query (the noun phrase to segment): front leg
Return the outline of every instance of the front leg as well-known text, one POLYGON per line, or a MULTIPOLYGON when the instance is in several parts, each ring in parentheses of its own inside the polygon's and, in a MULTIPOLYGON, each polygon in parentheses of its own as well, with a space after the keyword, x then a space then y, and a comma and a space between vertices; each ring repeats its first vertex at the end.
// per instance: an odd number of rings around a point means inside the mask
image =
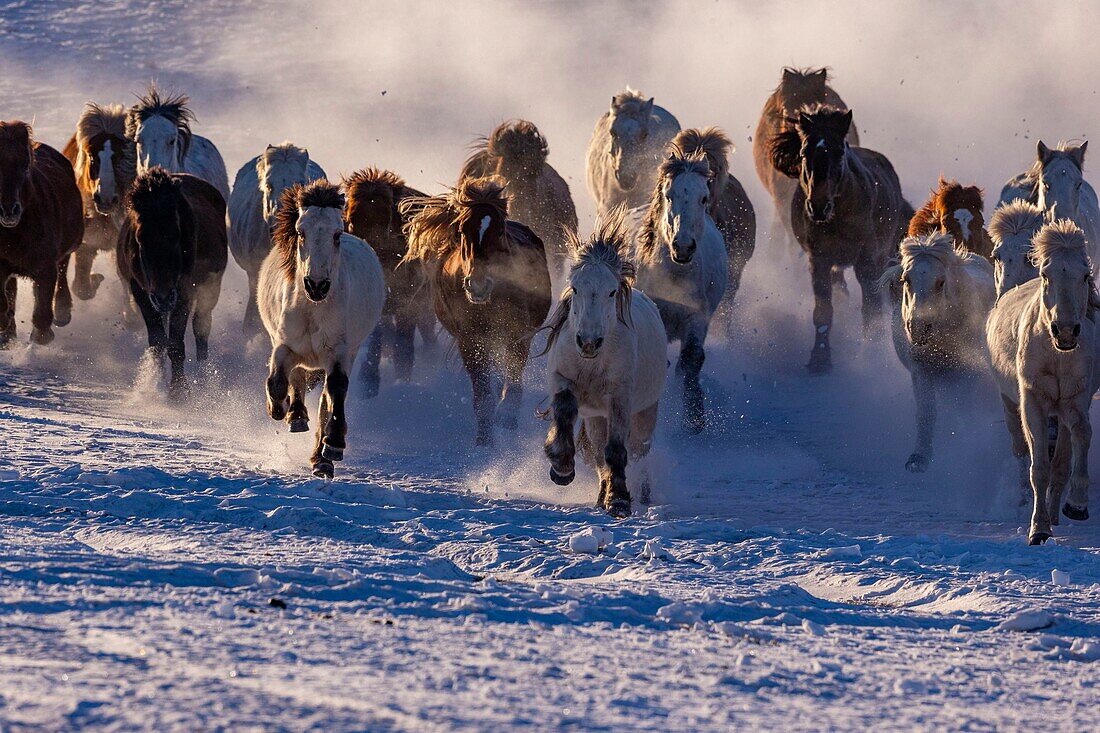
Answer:
POLYGON ((42 345, 48 344, 54 340, 54 332, 52 328, 54 317, 53 297, 57 281, 57 270, 49 269, 44 273, 40 273, 33 278, 34 306, 32 317, 33 328, 31 338, 33 342, 42 345))
POLYGON ((936 398, 936 383, 919 366, 913 365, 912 384, 916 406, 916 426, 917 432, 916 445, 905 466, 907 471, 917 473, 926 471, 932 458, 934 432, 937 413, 936 398))
POLYGON ((327 421, 323 426, 324 431, 323 438, 322 457, 332 461, 341 461, 346 447, 347 424, 345 406, 349 384, 349 380, 342 357, 337 359, 327 371, 323 388, 331 413, 327 421))
POLYGON ((58 264, 53 295, 53 306, 56 325, 64 327, 71 322, 73 302, 68 280, 68 273, 69 263, 72 255, 71 253, 64 256, 58 264))
POLYGON ((168 353, 171 374, 170 378, 169 395, 170 399, 177 401, 185 400, 189 395, 189 386, 184 375, 185 349, 184 339, 190 312, 190 301, 181 297, 169 317, 168 340, 168 353))
POLYGON ((16 336, 15 309, 17 290, 17 282, 16 278, 7 267, 0 267, 0 348, 6 348, 16 336))
POLYGON ((485 345, 467 333, 460 337, 459 350, 471 382, 473 407, 477 426, 476 446, 490 446, 493 442, 492 420, 494 409, 491 387, 490 365, 485 345))
POLYGON ((604 459, 609 471, 608 493, 605 497, 604 507, 609 514, 618 518, 628 517, 631 512, 631 499, 627 486, 625 474, 628 458, 626 446, 630 438, 631 416, 629 397, 630 393, 618 395, 608 399, 608 421, 607 441, 604 451, 604 459))
POLYGON ((556 484, 564 486, 569 484, 575 479, 575 453, 574 428, 578 412, 578 402, 569 382, 559 377, 557 381, 558 390, 554 395, 551 407, 552 423, 547 435, 544 450, 550 462, 550 478, 556 484))
POLYGON ((524 339, 512 342, 506 347, 503 360, 503 385, 501 399, 497 408, 497 412, 500 425, 506 429, 515 430, 518 426, 518 415, 523 393, 522 377, 528 358, 530 342, 524 339))
POLYGON ((810 267, 811 281, 815 304, 813 314, 813 322, 815 329, 815 338, 814 345, 807 368, 811 374, 819 375, 831 372, 831 349, 829 339, 833 318, 832 295, 832 270, 831 265, 810 254, 810 267))
POLYGON ((366 353, 360 368, 360 377, 364 386, 364 396, 369 399, 378 396, 380 389, 380 366, 383 343, 387 330, 386 325, 387 317, 383 316, 368 337, 366 344, 366 353))
POLYGON ((1070 490, 1068 499, 1062 509, 1062 513, 1068 518, 1079 521, 1088 520, 1088 490, 1089 486, 1088 457, 1092 433, 1088 410, 1091 402, 1091 394, 1081 400, 1082 404, 1073 406, 1067 416, 1068 428, 1070 432, 1072 448, 1072 468, 1070 478, 1070 490))
POLYGON ((856 263, 854 268, 855 274, 861 288, 862 302, 863 336, 865 340, 878 340, 884 334, 883 300, 879 280, 886 267, 872 257, 866 255, 856 263))
POLYGON ((153 306, 144 289, 135 281, 131 279, 130 286, 131 293, 146 325, 149 349, 153 351, 158 359, 162 359, 167 347, 167 336, 161 313, 153 306))
POLYGON ((705 400, 700 381, 701 370, 705 361, 705 352, 703 346, 706 335, 706 325, 700 327, 696 324, 686 330, 676 371, 682 375, 683 383, 683 429, 689 434, 695 435, 703 431, 706 425, 705 400))
POLYGON ((266 381, 267 406, 269 416, 275 420, 282 420, 286 417, 289 386, 289 370, 293 366, 290 362, 291 351, 288 345, 280 344, 273 351, 269 363, 269 374, 266 381))
POLYGON ((1034 545, 1042 544, 1053 535, 1047 500, 1047 492, 1050 475, 1050 459, 1047 447, 1047 428, 1049 412, 1034 394, 1025 389, 1022 393, 1021 404, 1024 430, 1031 460, 1030 479, 1033 495, 1033 511, 1029 535, 1029 544, 1034 545))

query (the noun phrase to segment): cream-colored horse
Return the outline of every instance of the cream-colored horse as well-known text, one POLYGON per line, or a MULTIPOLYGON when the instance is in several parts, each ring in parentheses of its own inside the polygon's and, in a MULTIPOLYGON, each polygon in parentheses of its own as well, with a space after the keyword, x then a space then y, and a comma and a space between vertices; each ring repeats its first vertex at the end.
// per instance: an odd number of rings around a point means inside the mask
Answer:
POLYGON ((996 280, 998 298, 1011 289, 1038 276, 1038 271, 1031 257, 1032 239, 1046 222, 1044 212, 1035 205, 1022 199, 1017 199, 997 207, 990 221, 989 232, 994 244, 992 255, 996 280))
POLYGON ((942 233, 907 238, 901 245, 901 263, 884 272, 882 284, 888 286, 893 304, 893 342, 899 358, 911 375, 917 418, 916 446, 905 464, 909 472, 924 472, 932 458, 937 394, 945 378, 982 372, 986 366, 982 338, 986 317, 995 300, 994 272, 988 260, 973 254, 956 251, 952 234, 942 233))
MULTIPOLYGON (((572 260, 565 291, 550 320, 548 380, 553 393, 552 420, 545 448, 551 463, 550 476, 558 485, 569 485, 575 476, 574 426, 578 414, 583 422, 580 437, 583 458, 599 473, 600 487, 597 503, 615 517, 625 517, 631 513, 631 497, 626 484, 625 470, 628 458, 638 461, 648 453, 657 419, 659 399, 663 389, 667 367, 666 336, 657 306, 643 293, 633 289, 634 267, 628 258, 631 243, 623 222, 623 210, 616 209, 600 224, 587 242, 571 240, 572 260)), ((643 477, 638 493, 641 503, 649 503, 648 478, 643 477)))
POLYGON ((1030 480, 1034 501, 1028 543, 1041 544, 1052 535, 1052 524, 1058 524, 1058 507, 1068 474, 1071 492, 1061 512, 1071 519, 1087 520, 1088 484, 1087 458, 1092 432, 1089 417, 1090 400, 1100 384, 1100 371, 1097 367, 1098 332, 1092 316, 1098 302, 1084 234, 1071 220, 1060 220, 1043 227, 1035 237, 1033 258, 1039 270, 1039 277, 1014 288, 1002 296, 988 318, 986 337, 993 373, 1002 394, 1007 425, 1012 439, 1013 453, 1021 462, 1030 456, 1030 480), (1047 448, 1048 420, 1053 417, 1059 422, 1058 441, 1052 465, 1047 448))

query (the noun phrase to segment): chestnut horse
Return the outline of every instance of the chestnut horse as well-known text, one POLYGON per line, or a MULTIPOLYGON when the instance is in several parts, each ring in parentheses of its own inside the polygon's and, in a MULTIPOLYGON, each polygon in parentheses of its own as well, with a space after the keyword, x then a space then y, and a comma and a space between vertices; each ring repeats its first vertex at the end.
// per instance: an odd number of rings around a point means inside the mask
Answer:
POLYGON ((380 379, 379 371, 383 342, 392 346, 395 373, 398 380, 407 381, 411 379, 415 356, 415 333, 418 327, 426 345, 435 345, 435 317, 424 297, 428 292, 423 266, 418 265, 398 266, 408 250, 404 226, 406 222, 398 208, 404 200, 416 197, 422 198, 426 195, 411 188, 394 172, 371 167, 356 172, 344 180, 346 203, 344 214, 346 231, 370 244, 378 256, 386 279, 387 297, 379 325, 369 338, 366 357, 361 368, 367 396, 377 396, 380 379))
POLYGON ((70 256, 80 247, 84 231, 83 209, 72 166, 64 156, 54 148, 34 140, 31 126, 21 121, 0 122, 0 285, 0 347, 8 345, 16 335, 15 310, 17 288, 16 277, 26 277, 34 282, 34 303, 31 340, 39 345, 48 343, 54 339, 53 324, 64 326, 71 320, 72 300, 67 279, 70 256))
POLYGON ((404 215, 414 214, 405 229, 410 243, 402 264, 425 262, 432 287, 434 306, 438 319, 455 340, 472 385, 474 410, 477 424, 476 444, 483 447, 493 443, 492 424, 495 410, 490 389, 492 371, 502 371, 501 424, 514 430, 522 394, 522 375, 528 359, 531 340, 551 308, 551 286, 543 243, 529 227, 508 219, 508 202, 501 180, 493 178, 465 179, 443 196, 407 199, 399 207, 404 215))
POLYGON ((992 259, 994 244, 985 227, 983 193, 976 185, 962 186, 957 180, 945 180, 941 175, 937 188, 932 190, 930 198, 916 213, 909 222, 908 237, 923 237, 936 233, 952 234, 956 248, 964 249, 987 259, 992 259))

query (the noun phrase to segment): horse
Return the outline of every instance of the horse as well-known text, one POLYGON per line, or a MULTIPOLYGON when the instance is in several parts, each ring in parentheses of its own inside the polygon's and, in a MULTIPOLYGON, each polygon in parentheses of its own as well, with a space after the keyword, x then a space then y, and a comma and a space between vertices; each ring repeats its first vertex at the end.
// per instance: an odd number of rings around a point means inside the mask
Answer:
POLYGON ((673 115, 663 108, 655 105, 652 97, 647 99, 639 92, 629 88, 613 96, 610 108, 596 123, 588 148, 586 162, 586 178, 589 191, 596 201, 598 213, 602 215, 620 204, 633 208, 646 205, 666 146, 680 129, 680 124, 673 115))
POLYGON ((700 152, 685 156, 673 151, 660 167, 650 202, 635 239, 638 288, 646 293, 657 304, 669 342, 678 340, 682 346, 676 372, 682 376, 684 405, 683 426, 689 434, 697 434, 705 428, 706 420, 703 392, 699 380, 705 357, 704 345, 711 320, 723 297, 729 280, 727 256, 722 236, 709 213, 711 173, 705 154, 700 152))
POLYGON ((1061 513, 1073 520, 1088 519, 1088 454, 1092 433, 1089 414, 1092 397, 1100 385, 1100 340, 1094 314, 1100 306, 1084 232, 1067 218, 1046 224, 1034 237, 1034 258, 1040 276, 1004 293, 992 310, 987 323, 986 338, 993 374, 1001 394, 1014 455, 1023 467, 1030 460, 1028 476, 1033 496, 1033 509, 1029 532, 1029 545, 1041 544, 1051 537, 1067 477, 1071 488, 1061 513), (1049 418, 1059 421, 1053 461, 1048 450, 1049 418))
POLYGON ((401 266, 422 262, 427 269, 436 316, 455 341, 472 386, 477 446, 490 446, 494 440, 492 428, 494 413, 490 385, 492 371, 503 372, 503 389, 499 406, 501 424, 508 429, 515 429, 522 395, 522 375, 528 359, 530 342, 551 308, 551 286, 543 242, 528 226, 508 219, 508 202, 502 181, 494 178, 465 179, 441 196, 405 199, 399 207, 403 216, 411 216, 405 228, 409 246, 401 266))
POLYGON ((989 232, 994 245, 992 253, 998 299, 1011 289, 1038 276, 1038 270, 1031 257, 1032 249, 1032 239, 1047 222, 1042 209, 1020 198, 997 207, 990 220, 989 232))
POLYGON ((909 222, 908 237, 918 237, 938 232, 952 234, 955 246, 977 254, 982 257, 991 259, 994 244, 985 228, 983 193, 977 186, 963 186, 954 180, 947 180, 940 176, 937 188, 931 191, 931 197, 915 214, 909 222))
MULTIPOLYGON (((790 203, 799 185, 773 166, 771 151, 777 136, 791 129, 791 122, 802 108, 819 104, 845 111, 848 107, 828 82, 828 68, 804 69, 784 67, 779 84, 766 101, 753 138, 753 156, 756 172, 765 189, 773 198, 775 215, 771 229, 772 237, 785 239, 791 251, 797 251, 798 245, 793 233, 790 203)), ((852 124, 845 138, 850 146, 858 147, 860 143, 857 127, 852 124)), ((843 283, 843 273, 839 269, 833 276, 838 285, 843 283)))
POLYGON ((756 220, 753 206, 740 182, 730 174, 728 156, 734 149, 733 143, 723 131, 715 126, 702 129, 693 128, 681 131, 670 143, 669 150, 677 152, 682 157, 700 152, 705 155, 711 172, 709 200, 709 212, 724 240, 728 259, 728 280, 726 290, 726 303, 731 305, 740 285, 743 272, 755 249, 756 233, 756 220))
POLYGON ((807 369, 813 374, 825 374, 832 368, 830 338, 833 317, 831 272, 838 267, 853 266, 862 291, 862 312, 865 337, 876 335, 881 322, 882 308, 879 280, 890 259, 894 256, 915 211, 903 197, 896 171, 885 156, 869 149, 851 146, 846 140, 852 123, 852 111, 818 105, 800 110, 788 128, 773 138, 771 152, 773 167, 800 183, 789 204, 794 235, 808 257, 815 304, 813 315, 815 339, 807 369))
POLYGON ((349 384, 349 371, 361 345, 374 328, 382 312, 386 290, 381 264, 373 249, 361 239, 344 231, 344 197, 338 186, 322 178, 304 185, 298 183, 283 191, 276 213, 271 248, 261 267, 258 293, 260 317, 273 345, 266 385, 268 415, 274 420, 286 420, 291 433, 308 431, 308 413, 303 399, 311 387, 323 381, 315 443, 310 460, 313 474, 324 479, 334 477, 334 463, 344 458, 347 430, 345 405, 349 384))
POLYGON ((7 347, 16 336, 15 310, 17 291, 17 277, 26 277, 34 283, 34 303, 31 339, 35 344, 48 344, 55 338, 52 325, 65 326, 71 321, 72 300, 67 277, 68 266, 71 256, 81 245, 84 232, 83 205, 72 167, 66 158, 54 148, 35 140, 30 125, 20 121, 0 122, 0 348, 7 347))
POLYGON ((893 307, 892 331, 894 347, 900 361, 910 373, 916 407, 916 446, 904 465, 908 472, 924 472, 932 459, 932 445, 935 429, 937 392, 946 380, 982 374, 987 369, 983 338, 986 317, 996 298, 993 266, 984 257, 957 248, 954 236, 949 233, 935 232, 906 238, 900 245, 901 263, 886 269, 880 284, 888 289, 893 307))
POLYGON ((99 252, 114 251, 126 206, 124 198, 136 176, 136 156, 133 143, 126 136, 126 109, 118 104, 100 105, 89 101, 78 121, 76 131, 62 151, 74 168, 77 184, 82 197, 85 221, 84 242, 75 254, 72 292, 80 300, 92 299, 105 277, 101 274, 92 272, 93 261, 99 252))
POLYGON ((1088 145, 1087 141, 1076 147, 1064 141, 1052 150, 1041 140, 1037 144, 1037 160, 1028 170, 1010 180, 1002 190, 999 204, 1008 203, 1016 199, 1022 199, 1037 205, 1043 212, 1058 212, 1050 214, 1051 218, 1071 218, 1082 230, 1088 244, 1090 257, 1094 263, 1100 262, 1100 207, 1095 190, 1083 177, 1083 164, 1088 145))
POLYGON ((347 202, 345 210, 345 230, 370 243, 378 256, 385 274, 388 293, 380 324, 369 337, 366 357, 361 368, 367 396, 377 396, 379 389, 380 378, 379 369, 384 340, 392 345, 396 378, 401 381, 411 380, 415 359, 415 334, 418 328, 425 345, 435 346, 435 317, 429 304, 424 303, 427 284, 423 267, 418 265, 398 267, 407 250, 407 241, 403 226, 408 223, 399 210, 400 204, 407 199, 424 197, 423 193, 410 187, 394 172, 375 168, 368 168, 356 172, 344 179, 347 202))
POLYGON ((566 232, 578 230, 578 218, 568 185, 564 179, 547 161, 549 149, 545 139, 533 123, 523 120, 513 120, 501 124, 487 137, 476 142, 472 154, 466 161, 460 174, 460 180, 494 175, 503 180, 509 195, 509 217, 527 225, 544 241, 552 280, 560 279, 569 254, 566 248, 566 232))
MULTIPOLYGON (((547 325, 548 381, 554 397, 547 415, 552 418, 544 449, 550 463, 550 478, 559 485, 568 485, 575 478, 574 426, 578 415, 582 421, 580 439, 584 461, 598 471, 600 485, 597 504, 614 517, 627 517, 632 509, 625 471, 628 460, 640 461, 648 454, 657 420, 659 404, 667 369, 667 338, 657 306, 644 293, 633 289, 635 270, 628 253, 631 245, 620 208, 597 224, 594 234, 584 243, 571 234, 572 257, 566 287, 547 325)), ((643 478, 638 495, 642 504, 649 504, 648 478, 643 478)))
POLYGON ((172 173, 188 173, 207 181, 219 191, 224 201, 228 202, 230 193, 227 170, 221 154, 210 140, 191 131, 191 124, 195 118, 189 107, 189 98, 185 95, 162 95, 154 84, 147 91, 127 113, 126 135, 135 145, 138 173, 143 172, 154 166, 160 166, 172 173))
POLYGON ((268 145, 263 153, 249 160, 238 170, 228 202, 229 230, 229 249, 234 259, 247 275, 249 283, 249 295, 241 328, 250 335, 262 330, 256 299, 259 271, 271 247, 271 232, 283 192, 295 184, 305 184, 326 177, 324 170, 309 157, 308 151, 288 141, 278 145, 268 145))
POLYGON ((117 240, 116 262, 120 279, 133 297, 146 325, 149 348, 158 361, 167 353, 171 369, 168 398, 177 403, 186 399, 190 391, 184 372, 185 351, 184 338, 190 317, 195 345, 196 362, 204 362, 208 356, 213 310, 219 299, 222 279, 228 260, 225 202, 216 188, 200 178, 187 174, 173 174, 157 166, 138 174, 128 195, 127 212, 117 240))

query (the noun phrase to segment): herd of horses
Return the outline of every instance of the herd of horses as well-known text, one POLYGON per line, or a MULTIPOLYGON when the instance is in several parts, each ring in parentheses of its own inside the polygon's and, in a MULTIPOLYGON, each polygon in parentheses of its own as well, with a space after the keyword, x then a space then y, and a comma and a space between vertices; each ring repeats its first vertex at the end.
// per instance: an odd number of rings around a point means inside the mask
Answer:
MULTIPOLYGON (((453 186, 434 196, 412 189, 396 172, 367 167, 333 183, 306 149, 288 142, 269 146, 239 169, 232 187, 218 147, 193 131, 188 97, 162 94, 154 85, 131 106, 88 103, 63 153, 35 139, 26 122, 0 122, 0 346, 16 338, 15 297, 19 277, 33 282, 32 342, 46 344, 72 317, 72 295, 93 299, 105 276, 92 271, 97 253, 112 251, 125 296, 117 306, 127 320, 143 319, 153 355, 170 363, 169 398, 187 399, 184 336, 190 319, 199 364, 207 358, 212 316, 230 254, 249 277, 243 330, 268 335, 272 346, 266 388, 267 413, 298 433, 310 429, 305 395, 322 386, 311 470, 331 478, 347 447, 346 398, 357 354, 364 352, 359 376, 368 397, 379 393, 382 352, 390 354, 397 379, 411 379, 417 343, 431 352, 437 345, 437 324, 449 335, 471 380, 477 446, 493 444, 495 426, 515 429, 533 337, 544 331, 551 404, 539 414, 550 423, 545 448, 553 481, 564 486, 574 480, 576 453, 599 474, 598 505, 617 518, 632 513, 625 466, 648 455, 668 372, 667 346, 679 342, 675 373, 683 396, 682 427, 691 435, 707 427, 708 413, 700 375, 711 325, 737 319, 734 300, 756 242, 756 214, 744 188, 728 169, 733 143, 716 127, 683 130, 672 113, 632 89, 616 94, 596 124, 587 154, 587 183, 599 212, 591 235, 583 239, 569 185, 550 164, 547 140, 529 120, 508 121, 477 142, 453 186)), ((822 375, 832 368, 833 294, 851 267, 861 290, 864 337, 881 337, 889 307, 896 353, 911 375, 916 404, 916 446, 905 467, 924 472, 932 459, 938 391, 966 375, 991 378, 1000 389, 1014 454, 1035 499, 1029 539, 1034 545, 1048 539, 1059 516, 1087 519, 1089 405, 1100 383, 1094 266, 1100 241, 1100 205, 1082 174, 1087 144, 1038 145, 1035 164, 1006 184, 987 226, 981 189, 942 179, 919 211, 907 202, 889 158, 862 145, 852 114, 821 69, 786 69, 765 105, 752 143, 756 172, 775 203, 774 239, 806 257, 814 302, 809 372, 822 375)), ((644 462, 633 496, 648 502, 649 485, 644 462)))

